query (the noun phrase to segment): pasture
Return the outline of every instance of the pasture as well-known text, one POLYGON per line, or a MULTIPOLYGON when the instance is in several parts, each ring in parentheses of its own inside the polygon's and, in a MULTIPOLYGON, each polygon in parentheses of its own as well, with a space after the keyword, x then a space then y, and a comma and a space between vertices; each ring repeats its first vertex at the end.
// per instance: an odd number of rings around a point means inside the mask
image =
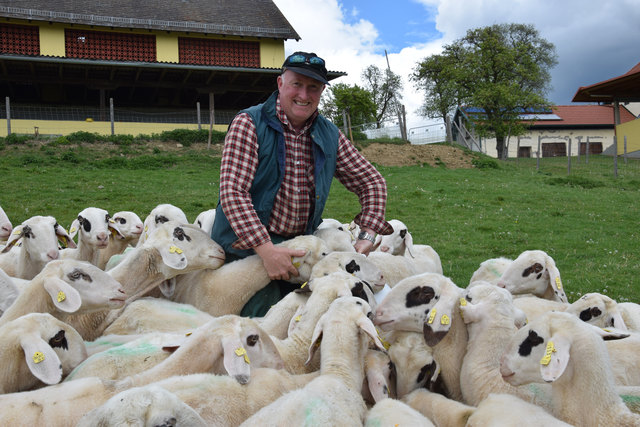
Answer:
MULTIPOLYGON (((479 158, 478 166, 498 164, 498 168, 449 169, 444 161, 434 167, 427 165, 378 167, 387 180, 388 190, 387 219, 398 218, 407 224, 416 243, 429 244, 440 254, 445 274, 461 287, 466 286, 473 272, 483 260, 502 256, 513 258, 526 249, 543 249, 556 260, 570 302, 587 292, 601 292, 619 301, 640 302, 640 231, 640 165, 631 158, 628 165, 619 161, 620 175, 614 179, 611 157, 590 156, 588 165, 575 159, 569 176, 566 158, 545 159, 537 172, 535 159, 501 162, 479 158)), ((199 212, 215 207, 217 202, 220 144, 209 150, 202 143, 179 148, 174 144, 143 142, 78 144, 32 141, 19 144, 0 143, 0 175, 3 189, 0 204, 15 226, 33 215, 52 215, 67 229, 80 210, 90 206, 100 207, 112 213, 123 210, 135 211, 142 219, 159 203, 170 203, 182 208, 192 221, 199 212)), ((324 215, 348 222, 360 211, 357 198, 335 182, 324 215)))

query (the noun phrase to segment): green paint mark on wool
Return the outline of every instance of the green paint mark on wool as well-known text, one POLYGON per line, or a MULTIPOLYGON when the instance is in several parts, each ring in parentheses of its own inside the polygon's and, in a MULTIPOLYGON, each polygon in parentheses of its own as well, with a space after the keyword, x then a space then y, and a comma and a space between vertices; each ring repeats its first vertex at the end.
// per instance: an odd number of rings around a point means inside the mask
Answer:
POLYGON ((136 347, 124 346, 119 346, 105 351, 109 354, 120 355, 133 355, 150 354, 158 352, 160 346, 152 344, 148 342, 140 342, 136 347))
POLYGON ((315 419, 315 414, 318 412, 328 411, 332 411, 328 407, 327 403, 324 399, 320 398, 312 399, 306 403, 304 412, 305 416, 303 425, 306 427, 314 427, 318 426, 318 422, 315 419))

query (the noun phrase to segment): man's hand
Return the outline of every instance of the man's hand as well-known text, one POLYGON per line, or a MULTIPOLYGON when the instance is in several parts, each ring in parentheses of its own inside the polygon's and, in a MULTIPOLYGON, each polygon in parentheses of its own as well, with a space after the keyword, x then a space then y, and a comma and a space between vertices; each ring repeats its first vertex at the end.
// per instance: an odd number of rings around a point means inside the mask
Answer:
MULTIPOLYGON (((373 249, 374 243, 368 240, 356 240, 354 247, 357 253, 362 253, 360 254, 368 255, 373 249)), ((371 235, 375 236, 376 233, 372 230, 367 228, 368 229, 361 229, 361 231, 364 231, 371 235)))
POLYGON ((286 248, 281 246, 275 246, 272 242, 268 242, 254 248, 255 252, 261 257, 264 266, 271 280, 288 280, 292 276, 296 277, 300 274, 292 262, 292 257, 301 257, 305 255, 307 251, 286 248))

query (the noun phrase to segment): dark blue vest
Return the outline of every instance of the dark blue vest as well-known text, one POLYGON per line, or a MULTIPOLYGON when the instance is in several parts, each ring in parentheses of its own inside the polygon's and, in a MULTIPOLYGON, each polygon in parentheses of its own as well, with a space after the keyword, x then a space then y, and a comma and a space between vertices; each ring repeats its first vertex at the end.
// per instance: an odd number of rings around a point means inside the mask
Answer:
MULTIPOLYGON (((276 90, 265 103, 251 107, 242 111, 250 115, 256 127, 258 142, 258 165, 250 191, 254 208, 261 222, 268 227, 274 201, 284 176, 285 166, 285 143, 282 125, 276 114, 276 99, 279 94, 276 90)), ((312 211, 306 227, 305 234, 311 234, 322 221, 322 214, 329 192, 336 166, 336 159, 339 140, 339 132, 337 127, 319 114, 311 126, 310 133, 313 143, 315 190, 312 202, 312 211)), ((211 235, 212 239, 221 245, 230 258, 243 258, 255 253, 253 250, 241 250, 232 248, 231 244, 238 239, 233 231, 218 200, 215 220, 211 235)), ((285 238, 271 234, 273 243, 278 243, 285 238)))

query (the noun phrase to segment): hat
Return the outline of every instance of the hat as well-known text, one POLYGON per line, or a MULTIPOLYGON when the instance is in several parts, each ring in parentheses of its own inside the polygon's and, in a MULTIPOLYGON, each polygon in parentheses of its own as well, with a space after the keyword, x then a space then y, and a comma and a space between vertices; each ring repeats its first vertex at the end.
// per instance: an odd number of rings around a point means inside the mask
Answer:
POLYGON ((283 70, 287 69, 314 79, 320 81, 325 84, 329 84, 327 77, 327 71, 325 67, 325 61, 314 53, 310 53, 298 51, 292 54, 286 58, 282 66, 283 70))

